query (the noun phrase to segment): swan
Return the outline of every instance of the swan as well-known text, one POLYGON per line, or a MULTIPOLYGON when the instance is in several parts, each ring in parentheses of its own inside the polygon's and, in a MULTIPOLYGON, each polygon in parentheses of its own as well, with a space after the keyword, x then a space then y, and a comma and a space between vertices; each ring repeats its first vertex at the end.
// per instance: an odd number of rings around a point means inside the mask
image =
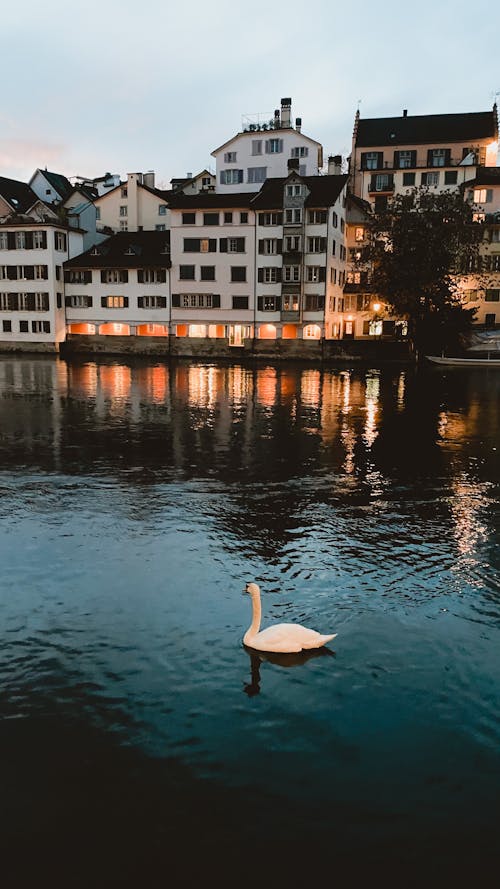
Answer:
POLYGON ((259 632, 261 620, 261 610, 260 589, 257 584, 251 582, 246 584, 245 592, 250 594, 252 602, 253 616, 251 625, 245 634, 243 640, 244 645, 258 651, 282 653, 293 653, 308 649, 320 648, 336 637, 337 634, 325 635, 297 624, 276 624, 259 632))

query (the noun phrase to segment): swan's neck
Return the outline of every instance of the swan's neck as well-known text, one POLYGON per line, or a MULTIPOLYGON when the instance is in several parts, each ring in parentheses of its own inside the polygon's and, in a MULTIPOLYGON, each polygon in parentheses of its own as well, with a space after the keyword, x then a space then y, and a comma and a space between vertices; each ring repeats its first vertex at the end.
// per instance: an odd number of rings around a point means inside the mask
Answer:
POLYGON ((244 642, 245 644, 259 632, 261 621, 261 603, 259 594, 254 594, 252 597, 252 608, 253 612, 252 617, 252 622, 244 637, 244 642))

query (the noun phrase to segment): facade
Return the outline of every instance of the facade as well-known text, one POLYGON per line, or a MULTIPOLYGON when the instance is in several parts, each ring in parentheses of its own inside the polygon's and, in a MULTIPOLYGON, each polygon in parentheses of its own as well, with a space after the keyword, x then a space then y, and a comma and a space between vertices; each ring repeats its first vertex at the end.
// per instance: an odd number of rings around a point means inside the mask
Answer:
POLYGON ((69 196, 73 189, 72 185, 64 175, 45 170, 37 169, 30 180, 29 185, 38 197, 47 204, 60 204, 69 196))
POLYGON ((193 177, 189 172, 185 178, 174 178, 170 180, 172 191, 181 191, 185 194, 196 194, 207 191, 214 191, 216 186, 216 178, 213 172, 205 169, 193 177))
POLYGON ((128 231, 167 231, 169 223, 168 198, 172 192, 155 189, 154 185, 155 177, 152 173, 129 173, 126 181, 98 197, 95 201, 97 216, 97 229, 106 234, 128 231))
POLYGON ((295 159, 299 161, 298 172, 304 176, 318 175, 323 163, 322 145, 301 132, 301 119, 297 117, 295 129, 291 121, 291 99, 281 99, 281 112, 278 108, 274 113, 274 118, 267 123, 249 123, 244 130, 214 150, 212 154, 216 161, 216 191, 222 193, 258 192, 267 178, 285 177, 288 172, 288 159, 295 159))
POLYGON ((106 236, 97 231, 97 213, 94 201, 96 196, 87 190, 84 186, 74 188, 66 200, 62 203, 62 207, 66 212, 67 223, 70 227, 77 228, 84 232, 82 248, 84 251, 88 249, 93 245, 102 241, 106 236))
POLYGON ((365 119, 356 114, 350 163, 351 189, 353 193, 375 206, 383 206, 391 196, 414 187, 425 186, 442 191, 457 188, 474 179, 478 168, 496 165, 498 142, 498 123, 497 108, 495 104, 492 111, 460 114, 409 116, 405 110, 402 117, 365 119))
POLYGON ((478 266, 476 273, 464 278, 461 285, 468 307, 476 308, 475 324, 490 329, 500 326, 500 167, 482 167, 477 169, 476 178, 468 182, 465 191, 465 197, 473 206, 477 221, 485 224, 484 239, 479 252, 478 266))
POLYGON ((64 284, 66 320, 68 336, 91 338, 120 337, 139 337, 162 338, 168 336, 169 304, 169 275, 170 261, 169 236, 167 232, 143 232, 120 232, 64 264, 64 284))

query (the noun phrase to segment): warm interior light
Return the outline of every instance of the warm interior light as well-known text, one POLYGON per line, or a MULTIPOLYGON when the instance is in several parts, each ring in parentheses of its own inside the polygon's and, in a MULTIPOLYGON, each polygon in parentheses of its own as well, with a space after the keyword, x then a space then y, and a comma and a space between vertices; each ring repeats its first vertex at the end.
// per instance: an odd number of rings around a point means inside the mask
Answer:
POLYGON ((376 313, 377 312, 381 309, 381 304, 377 302, 376 301, 373 305, 373 309, 376 313))

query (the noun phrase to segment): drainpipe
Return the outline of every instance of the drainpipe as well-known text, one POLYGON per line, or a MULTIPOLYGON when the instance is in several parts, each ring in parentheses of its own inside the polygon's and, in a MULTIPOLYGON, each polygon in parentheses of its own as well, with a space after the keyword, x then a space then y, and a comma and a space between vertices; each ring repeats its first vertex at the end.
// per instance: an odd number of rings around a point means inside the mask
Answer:
POLYGON ((254 286, 253 293, 254 309, 253 313, 254 317, 252 343, 252 358, 255 354, 256 326, 257 304, 257 270, 258 254, 257 231, 257 226, 258 212, 253 209, 254 215, 254 286))

